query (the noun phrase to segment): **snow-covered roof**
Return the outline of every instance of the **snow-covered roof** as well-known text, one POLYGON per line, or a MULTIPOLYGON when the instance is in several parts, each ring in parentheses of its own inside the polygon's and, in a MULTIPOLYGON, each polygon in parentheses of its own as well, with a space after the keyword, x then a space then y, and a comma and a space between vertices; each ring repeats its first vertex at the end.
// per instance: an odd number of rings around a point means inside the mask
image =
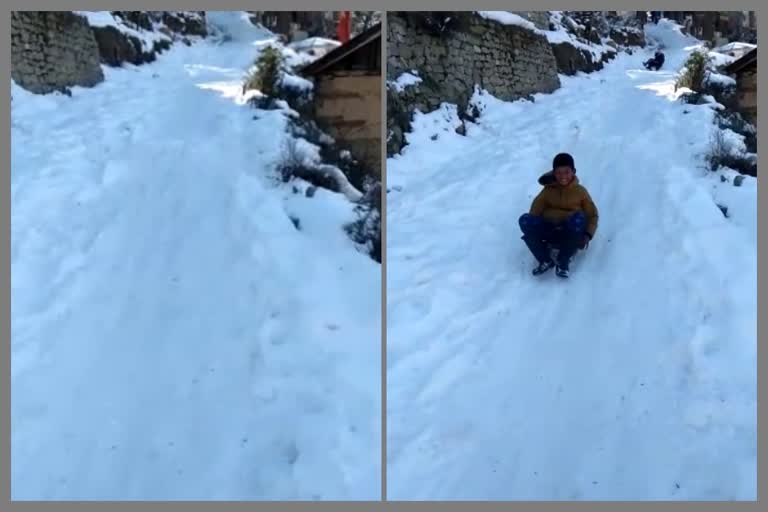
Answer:
POLYGON ((757 49, 756 47, 737 60, 725 67, 725 71, 730 74, 735 74, 750 66, 757 66, 757 49))

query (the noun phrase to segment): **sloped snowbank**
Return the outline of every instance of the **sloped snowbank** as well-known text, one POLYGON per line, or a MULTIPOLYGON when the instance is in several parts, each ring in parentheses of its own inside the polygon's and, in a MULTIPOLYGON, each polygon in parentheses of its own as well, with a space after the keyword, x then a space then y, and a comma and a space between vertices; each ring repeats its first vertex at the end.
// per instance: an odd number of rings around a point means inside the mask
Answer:
POLYGON ((104 70, 108 80, 94 89, 73 88, 71 98, 56 94, 36 97, 12 85, 11 261, 12 285, 12 498, 18 500, 373 500, 380 495, 380 468, 376 456, 380 446, 380 267, 357 249, 342 227, 355 220, 354 205, 340 194, 319 190, 310 199, 275 181, 288 126, 287 110, 253 110, 237 98, 244 71, 254 57, 254 43, 266 35, 249 24, 246 13, 210 12, 209 20, 227 39, 171 48, 165 58, 143 67, 104 70))

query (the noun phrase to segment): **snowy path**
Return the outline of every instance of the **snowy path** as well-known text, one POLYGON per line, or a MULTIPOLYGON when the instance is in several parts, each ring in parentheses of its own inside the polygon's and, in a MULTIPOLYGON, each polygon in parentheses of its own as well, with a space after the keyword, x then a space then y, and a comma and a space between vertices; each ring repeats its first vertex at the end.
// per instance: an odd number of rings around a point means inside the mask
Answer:
POLYGON ((756 499, 756 184, 751 178, 740 190, 698 170, 696 157, 706 149, 712 114, 708 107, 686 107, 672 101, 674 76, 686 56, 685 43, 660 29, 659 37, 667 37, 667 72, 647 73, 640 64, 648 54, 623 55, 601 72, 563 80, 563 88, 550 95, 538 95, 535 102, 504 103, 482 95, 487 110, 465 138, 454 133, 454 108, 418 117, 405 154, 388 161, 388 228, 388 483, 390 499, 505 500, 617 500, 756 499), (551 273, 535 280, 530 274, 534 262, 521 240, 517 220, 540 188, 536 180, 560 150, 573 153, 580 178, 595 200, 602 218, 591 249, 577 258, 569 282, 561 282, 551 273), (731 219, 725 219, 712 198, 730 199, 731 219))
POLYGON ((234 37, 227 43, 201 42, 189 48, 179 45, 149 66, 107 71, 107 81, 92 90, 77 89, 72 97, 30 95, 14 86, 12 145, 13 499, 375 499, 379 498, 380 394, 379 383, 380 267, 356 250, 340 226, 353 218, 352 204, 335 194, 319 192, 311 200, 270 185, 267 175, 280 156, 286 121, 281 111, 258 112, 234 102, 244 70, 259 51, 253 42, 268 37, 245 23, 239 14, 215 13, 210 18, 234 37), (300 217, 302 232, 295 229, 288 214, 300 217))

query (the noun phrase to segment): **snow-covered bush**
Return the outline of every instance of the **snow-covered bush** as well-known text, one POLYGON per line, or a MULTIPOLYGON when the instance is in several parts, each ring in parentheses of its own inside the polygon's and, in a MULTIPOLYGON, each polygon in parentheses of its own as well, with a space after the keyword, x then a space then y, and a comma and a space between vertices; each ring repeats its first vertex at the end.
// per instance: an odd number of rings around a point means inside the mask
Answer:
POLYGON ((729 129, 722 129, 718 127, 712 133, 710 141, 710 147, 706 158, 710 171, 716 171, 724 167, 732 169, 744 174, 752 176, 756 176, 757 167, 756 154, 748 152, 745 141, 743 136, 729 129))
POLYGON ((262 51, 254 63, 254 68, 247 75, 243 87, 243 91, 252 90, 258 90, 264 95, 268 97, 275 97, 279 88, 281 67, 283 58, 281 52, 275 47, 269 46, 262 51))
POLYGON ((252 95, 248 102, 255 108, 270 109, 276 107, 276 100, 283 100, 302 117, 311 114, 312 106, 312 94, 313 84, 308 80, 292 74, 292 70, 286 58, 285 49, 281 46, 269 46, 262 51, 245 77, 242 90, 244 94, 249 91, 259 91, 260 95, 252 95))
POLYGON ((736 110, 737 106, 736 81, 730 77, 719 73, 712 69, 707 69, 702 86, 702 92, 715 98, 717 102, 721 104, 730 110, 736 110))
POLYGON ((284 144, 281 159, 277 166, 277 170, 283 182, 288 182, 294 179, 300 179, 318 187, 342 194, 351 201, 358 201, 363 198, 363 193, 351 184, 347 176, 337 166, 324 162, 321 156, 319 147, 303 138, 298 138, 290 135, 284 144))
POLYGON ((345 226, 346 231, 352 240, 374 260, 381 263, 381 195, 382 189, 380 184, 377 184, 370 188, 355 210, 359 217, 356 221, 345 226))
POLYGON ((705 79, 709 62, 709 58, 706 51, 695 50, 690 55, 685 64, 683 69, 680 74, 677 83, 677 88, 687 88, 694 92, 699 94, 703 93, 705 79))
POLYGON ((754 125, 747 121, 739 112, 726 110, 717 112, 716 121, 720 129, 728 129, 740 135, 744 136, 744 141, 748 152, 753 153, 757 153, 757 131, 754 125))

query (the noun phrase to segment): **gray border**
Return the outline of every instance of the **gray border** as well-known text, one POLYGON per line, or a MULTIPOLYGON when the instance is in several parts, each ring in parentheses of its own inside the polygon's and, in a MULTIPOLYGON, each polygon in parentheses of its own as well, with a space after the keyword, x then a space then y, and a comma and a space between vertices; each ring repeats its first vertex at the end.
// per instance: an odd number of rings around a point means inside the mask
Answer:
MULTIPOLYGON (((35 511, 44 510, 68 512, 109 511, 157 511, 168 510, 210 512, 214 510, 232 510, 273 512, 299 510, 323 512, 361 512, 387 510, 407 510, 468 512, 472 510, 604 512, 685 510, 707 512, 761 510, 756 502, 733 503, 723 502, 657 502, 641 503, 633 502, 363 502, 122 502, 10 502, 10 357, 3 361, 4 374, 0 381, 0 436, 6 441, 1 444, 0 458, 9 462, 0 465, 2 481, 2 501, 10 505, 3 510, 18 511, 35 511)), ((360 0, 345 2, 341 0, 321 1, 261 0, 258 7, 275 6, 276 10, 298 9, 313 10, 335 9, 414 10, 414 4, 423 9, 467 10, 471 3, 454 0, 439 2, 435 0, 360 0)), ((3 294, 0 303, 2 332, 8 336, 3 354, 10 355, 10 124, 5 122, 0 148, 6 156, 1 181, 3 243, 0 259, 3 270, 3 285, 8 287, 8 292, 3 294)), ((208 0, 170 0, 155 2, 136 0, 131 5, 137 9, 204 9, 214 6, 221 10, 249 8, 256 5, 240 0, 208 0)), ((94 0, 63 2, 32 0, 11 0, 4 16, 8 25, 10 10, 57 10, 74 7, 83 10, 123 6, 128 2, 98 2, 94 0)), ((473 8, 533 10, 565 8, 565 0, 544 3, 535 0, 487 1, 473 8)), ((766 443, 760 439, 768 438, 766 407, 758 406, 759 490, 768 488, 766 473, 766 443)), ((677 0, 668 2, 649 2, 646 8, 671 8, 695 10, 712 10, 725 6, 726 2, 677 0)), ((764 387, 768 366, 768 359, 759 356, 765 344, 765 321, 758 320, 758 387, 764 387)), ((382 182, 382 280, 386 282, 386 160, 384 158, 382 182)), ((611 2, 581 1, 577 8, 630 9, 637 4, 629 0, 615 0, 611 2)), ((761 318, 768 316, 762 307, 768 300, 764 272, 758 271, 758 306, 761 318)), ((758 182, 758 213, 761 225, 768 224, 766 208, 766 185, 758 182)), ((2 115, 10 119, 10 94, 9 81, 3 81, 2 115)), ((386 287, 382 286, 382 349, 385 356, 386 330, 386 287)), ((760 12, 757 0, 728 2, 728 6, 760 12)), ((758 244, 760 254, 768 254, 767 239, 760 229, 758 244)), ((10 77, 10 52, 4 51, 2 58, 3 71, 10 77)), ((382 151, 385 157, 386 123, 382 121, 382 151)), ((386 385, 386 359, 382 359, 382 386, 386 385)), ((3 40, 5 48, 10 48, 9 30, 3 40)), ((382 439, 382 457, 386 455, 386 439, 382 439)), ((382 483, 385 487, 386 472, 382 471, 382 483)), ((382 399, 386 398, 386 388, 382 387, 382 399)), ((763 31, 763 23, 759 20, 759 32, 763 31)), ((386 402, 382 400, 382 410, 386 411, 386 402)), ((760 143, 766 138, 758 134, 760 143)), ((382 425, 386 428, 386 419, 382 418, 382 425)))

